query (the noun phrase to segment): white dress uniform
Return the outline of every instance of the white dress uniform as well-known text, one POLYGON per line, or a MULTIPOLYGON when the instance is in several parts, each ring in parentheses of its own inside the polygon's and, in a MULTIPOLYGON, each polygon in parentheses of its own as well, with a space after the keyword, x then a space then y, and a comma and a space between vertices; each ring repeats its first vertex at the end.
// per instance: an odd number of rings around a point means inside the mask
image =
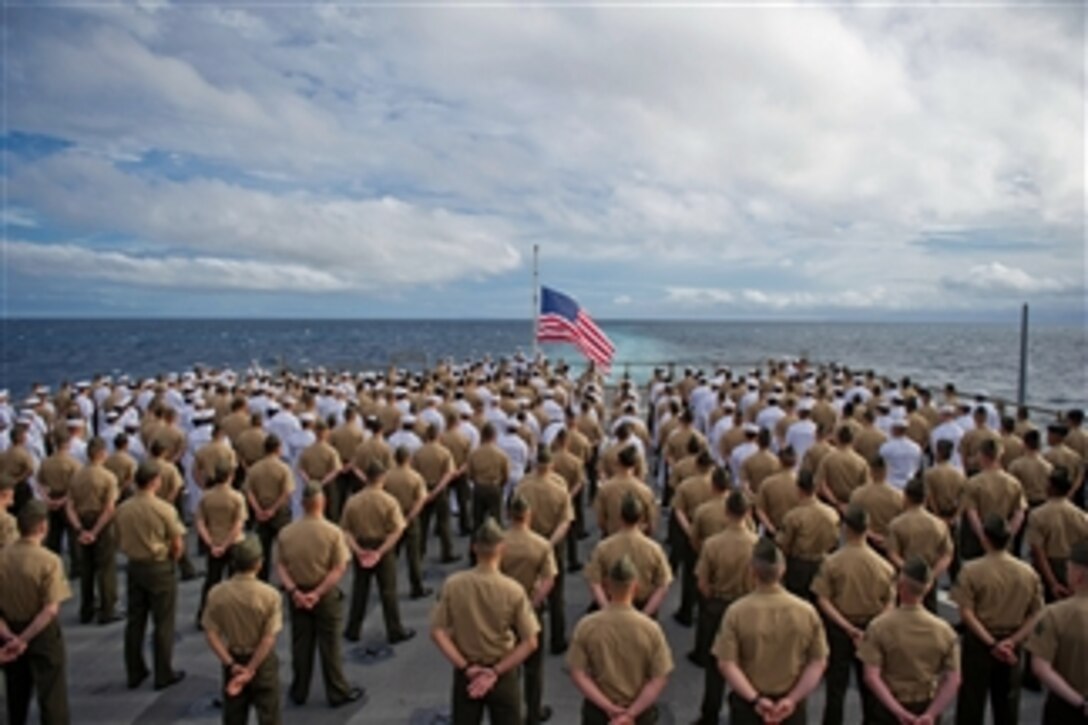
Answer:
POLYGON ((736 446, 731 453, 729 463, 733 479, 733 481, 739 483, 741 480, 741 467, 744 461, 759 450, 759 448, 755 441, 746 441, 736 446))
POLYGON ((773 433, 776 425, 782 418, 786 416, 786 412, 775 403, 760 411, 756 418, 755 423, 759 428, 768 430, 773 433))
POLYGON ((798 461, 802 460, 808 449, 815 443, 817 430, 817 426, 815 422, 810 419, 802 419, 790 425, 786 432, 785 441, 785 445, 793 448, 798 461))
POLYGON ((878 449, 886 465, 888 483, 901 491, 905 486, 918 472, 921 468, 923 456, 921 448, 913 441, 902 434, 894 435, 878 449))
POLYGON ((505 432, 500 434, 496 441, 497 446, 509 458, 509 477, 506 483, 505 495, 509 494, 512 490, 522 479, 529 463, 530 455, 529 447, 525 442, 516 432, 516 426, 512 431, 508 426, 505 432))
POLYGON ((445 427, 445 421, 440 411, 435 406, 433 399, 419 414, 419 418, 425 425, 429 427, 433 424, 440 433, 444 431, 445 427))
MULTIPOLYGON (((410 453, 414 455, 423 445, 423 443, 413 430, 407 427, 403 427, 390 435, 387 442, 391 449, 395 450, 402 446, 408 449, 410 453)), ((414 417, 409 415, 402 419, 402 423, 410 425, 415 423, 414 417)))
POLYGON ((720 419, 716 422, 709 435, 710 451, 713 458, 718 466, 724 466, 728 463, 721 454, 720 447, 721 439, 734 427, 733 412, 732 408, 728 408, 724 413, 720 419))
POLYGON ((936 451, 938 441, 943 440, 948 440, 952 442, 953 446, 953 455, 950 462, 956 466, 962 468, 962 462, 959 451, 960 441, 965 433, 955 421, 944 421, 933 429, 930 436, 930 447, 931 451, 936 451))
POLYGON ((739 402, 739 406, 742 413, 746 414, 749 409, 758 402, 760 397, 757 385, 752 384, 747 386, 747 391, 741 398, 739 402))

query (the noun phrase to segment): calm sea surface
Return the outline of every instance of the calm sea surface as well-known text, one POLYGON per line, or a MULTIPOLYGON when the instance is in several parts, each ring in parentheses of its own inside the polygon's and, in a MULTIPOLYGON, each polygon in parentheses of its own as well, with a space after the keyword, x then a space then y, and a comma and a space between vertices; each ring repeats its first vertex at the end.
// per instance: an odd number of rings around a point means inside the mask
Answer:
MULTIPOLYGON (((0 320, 0 385, 21 396, 32 382, 52 383, 88 377, 97 372, 142 376, 188 368, 195 364, 241 368, 255 361, 266 367, 360 369, 385 367, 390 361, 413 369, 448 356, 459 360, 485 354, 500 356, 531 347, 531 324, 522 321, 147 320, 0 320)), ((816 361, 834 361, 937 385, 952 382, 962 389, 1013 399, 1016 393, 1019 341, 1017 327, 991 324, 623 321, 600 323, 616 344, 618 373, 629 363, 631 375, 642 380, 650 373, 649 364, 671 361, 709 366, 719 361, 740 368, 771 356, 804 355, 816 361)), ((1064 407, 1088 402, 1088 344, 1084 328, 1039 327, 1032 331, 1029 350, 1028 399, 1037 406, 1064 407)), ((578 358, 570 348, 545 346, 551 357, 578 358)))

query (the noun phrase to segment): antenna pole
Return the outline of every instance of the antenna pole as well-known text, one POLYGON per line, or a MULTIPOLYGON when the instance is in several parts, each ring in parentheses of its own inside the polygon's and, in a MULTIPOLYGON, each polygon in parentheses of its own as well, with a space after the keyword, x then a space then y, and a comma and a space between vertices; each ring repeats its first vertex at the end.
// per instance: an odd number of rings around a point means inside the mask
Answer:
POLYGON ((533 244, 533 251, 532 282, 532 304, 533 336, 532 345, 533 359, 534 363, 539 354, 539 344, 538 340, 539 326, 539 311, 540 307, 539 294, 539 245, 533 244))

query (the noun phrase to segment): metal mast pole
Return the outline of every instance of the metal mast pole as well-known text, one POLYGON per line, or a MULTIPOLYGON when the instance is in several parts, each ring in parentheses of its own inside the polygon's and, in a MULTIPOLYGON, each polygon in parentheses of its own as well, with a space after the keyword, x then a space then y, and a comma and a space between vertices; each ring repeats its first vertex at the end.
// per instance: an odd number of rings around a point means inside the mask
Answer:
POLYGON ((533 336, 532 344, 533 360, 535 361, 539 353, 539 344, 538 340, 539 324, 539 311, 540 307, 539 294, 539 271, 538 267, 539 249, 539 245, 533 244, 533 251, 532 280, 532 302, 533 336))

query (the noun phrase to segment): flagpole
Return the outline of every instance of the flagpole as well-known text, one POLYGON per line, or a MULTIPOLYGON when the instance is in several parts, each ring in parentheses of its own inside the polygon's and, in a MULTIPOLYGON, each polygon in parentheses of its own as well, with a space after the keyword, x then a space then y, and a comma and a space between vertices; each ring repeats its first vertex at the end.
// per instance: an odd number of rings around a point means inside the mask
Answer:
POLYGON ((538 340, 539 324, 539 312, 540 308, 539 297, 539 272, 538 267, 539 245, 533 244, 532 292, 533 338, 532 344, 533 358, 534 363, 539 353, 539 344, 538 340))

